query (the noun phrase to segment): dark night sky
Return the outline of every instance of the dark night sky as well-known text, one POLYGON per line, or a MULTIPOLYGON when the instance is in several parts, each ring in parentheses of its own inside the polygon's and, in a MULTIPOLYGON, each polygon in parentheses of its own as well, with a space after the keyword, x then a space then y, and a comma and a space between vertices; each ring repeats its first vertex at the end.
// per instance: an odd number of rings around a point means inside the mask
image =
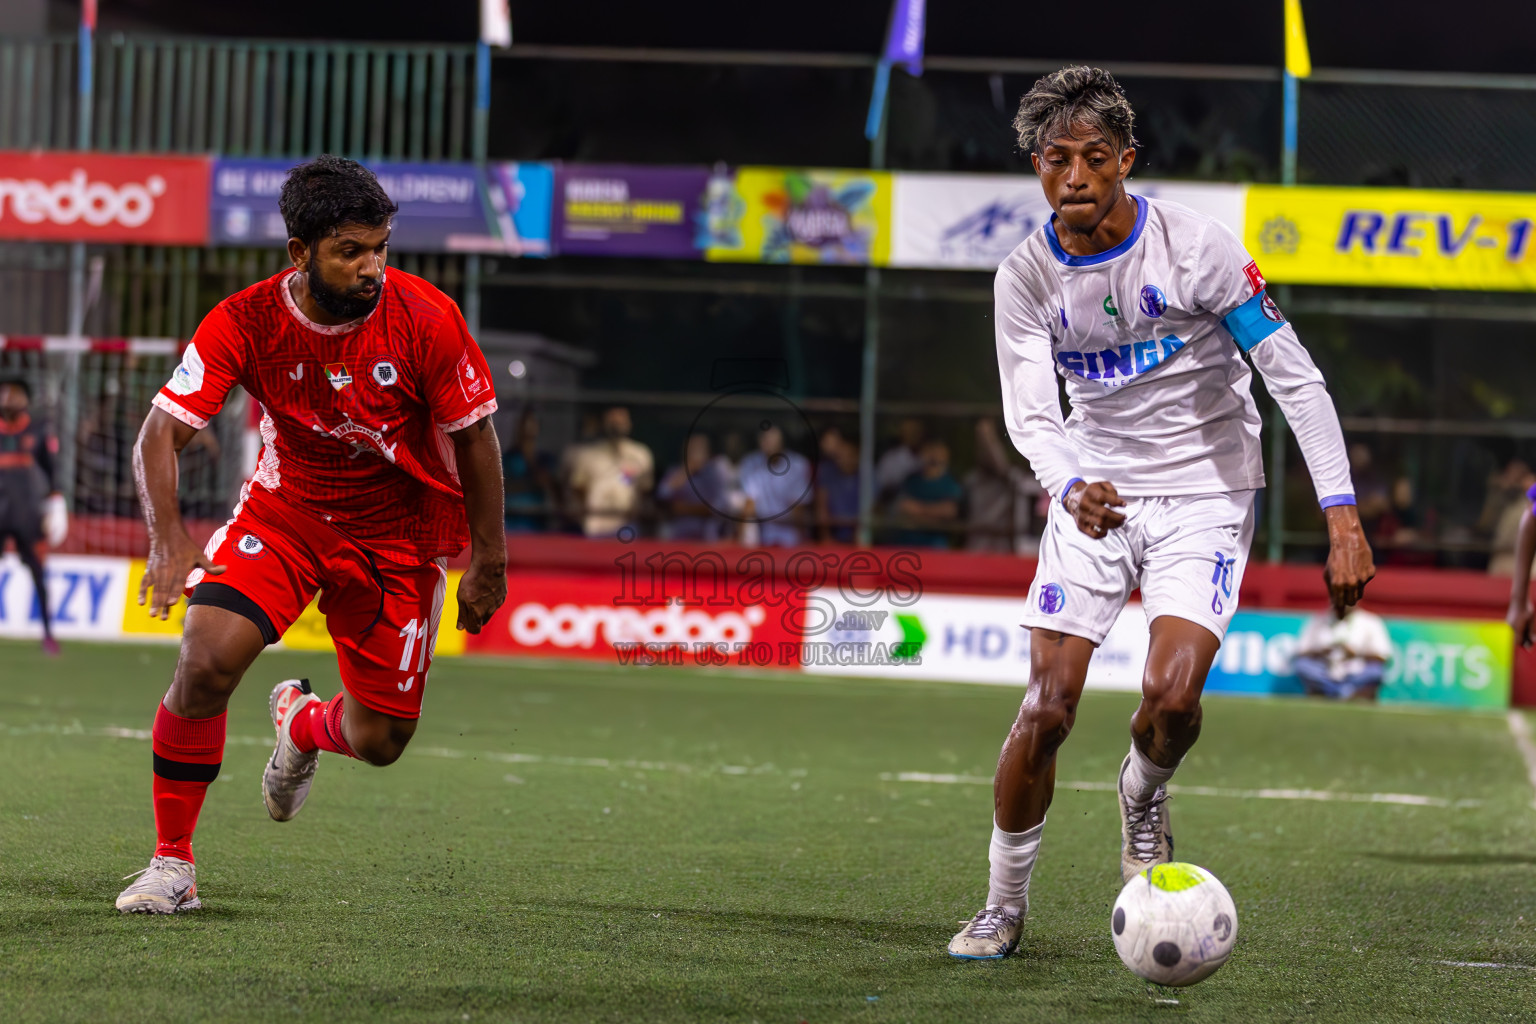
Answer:
MULTIPOLYGON (((1100 61, 1153 61, 1276 65, 1281 59, 1282 0, 1179 0, 1099 0, 1093 4, 1029 3, 1011 0, 930 0, 927 48, 931 54, 1100 61)), ((687 0, 511 0, 515 40, 520 43, 873 53, 880 46, 889 0, 775 0, 767 5, 687 0)), ((1362 0, 1303 0, 1313 58, 1317 66, 1520 73, 1536 73, 1536 5, 1529 0, 1487 0, 1472 7, 1417 0, 1389 4, 1362 0)), ((369 3, 343 3, 336 0, 265 0, 260 4, 178 0, 101 0, 102 27, 235 36, 393 40, 466 40, 474 37, 478 6, 475 0, 373 0, 369 3)), ((55 0, 55 20, 74 3, 55 0)))

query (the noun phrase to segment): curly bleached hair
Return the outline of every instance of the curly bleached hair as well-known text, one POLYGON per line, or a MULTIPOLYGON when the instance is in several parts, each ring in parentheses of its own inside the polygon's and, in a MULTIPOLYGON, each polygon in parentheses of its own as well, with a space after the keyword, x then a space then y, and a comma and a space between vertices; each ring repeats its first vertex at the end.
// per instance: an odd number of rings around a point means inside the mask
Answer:
POLYGON ((1074 126, 1087 125, 1099 130, 1119 153, 1137 144, 1133 134, 1135 115, 1118 82, 1106 71, 1085 66, 1068 66, 1039 79, 1022 99, 1013 126, 1018 133, 1019 147, 1026 153, 1039 153, 1051 139, 1072 135, 1074 126))

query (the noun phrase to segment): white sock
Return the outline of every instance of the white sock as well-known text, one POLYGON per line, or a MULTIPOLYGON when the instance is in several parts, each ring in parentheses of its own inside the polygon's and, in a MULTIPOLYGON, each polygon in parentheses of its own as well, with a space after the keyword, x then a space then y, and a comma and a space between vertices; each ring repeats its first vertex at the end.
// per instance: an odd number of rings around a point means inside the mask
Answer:
POLYGON ((1016 833, 1006 832, 995 824, 989 849, 990 873, 987 907, 1002 906, 1008 913, 1020 916, 1027 914, 1029 882, 1038 853, 1044 825, 1044 820, 1027 831, 1016 833))
POLYGON ((1152 798, 1157 788, 1170 780, 1177 768, 1162 768, 1146 757, 1133 742, 1130 749, 1130 755, 1124 776, 1124 791, 1127 802, 1133 809, 1139 810, 1145 808, 1152 798))

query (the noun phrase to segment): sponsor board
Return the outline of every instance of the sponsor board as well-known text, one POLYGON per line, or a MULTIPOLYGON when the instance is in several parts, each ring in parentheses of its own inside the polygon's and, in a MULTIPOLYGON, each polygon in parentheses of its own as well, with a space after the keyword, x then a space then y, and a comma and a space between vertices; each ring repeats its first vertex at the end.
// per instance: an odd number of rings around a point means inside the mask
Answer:
POLYGON ((1286 283, 1525 291, 1536 289, 1536 259, 1532 255, 1536 217, 1536 194, 1362 188, 1254 186, 1249 187, 1243 239, 1271 282, 1286 283))
MULTIPOLYGON (((53 628, 56 636, 62 639, 113 639, 122 634, 122 613, 128 588, 129 562, 125 559, 86 556, 52 555, 45 559, 44 568, 53 628)), ((40 609, 30 572, 13 554, 6 554, 0 561, 0 637, 41 638, 40 609)))
MULTIPOLYGON (((1028 609, 1027 597, 986 597, 923 593, 906 605, 882 599, 861 606, 850 603, 846 593, 823 588, 808 595, 808 623, 830 622, 824 632, 807 634, 802 655, 802 671, 818 674, 925 679, 1026 686, 1029 674, 1029 631, 1018 625, 1028 609), (885 651, 900 647, 900 661, 881 660, 885 651)), ((1132 603, 1125 608, 1091 661, 1087 687, 1108 690, 1139 690, 1148 646, 1148 631, 1141 604, 1132 603)))
POLYGON ((555 249, 562 254, 607 256, 700 259, 706 239, 703 235, 703 205, 710 175, 705 168, 562 164, 556 169, 553 236, 555 249))
POLYGON ((515 654, 571 657, 634 664, 797 666, 800 646, 796 629, 803 604, 788 595, 772 595, 774 600, 754 603, 732 593, 713 596, 708 600, 626 601, 626 591, 633 591, 621 578, 509 573, 509 599, 478 635, 465 637, 466 654, 515 654))
POLYGON ((159 157, 47 152, 0 152, 0 238, 178 245, 206 245, 208 234, 210 161, 203 157, 159 157))
MULTIPOLYGON (((1508 627, 1502 621, 1399 618, 1383 617, 1395 656, 1387 666, 1380 697, 1384 701, 1423 703, 1470 708, 1502 708, 1510 705, 1513 641, 1508 627)), ((1308 616, 1301 613, 1257 610, 1237 612, 1209 676, 1207 691, 1271 694, 1300 694, 1304 689, 1290 667, 1308 616)))
MULTIPOLYGON (((482 175, 473 164, 375 162, 368 165, 399 209, 389 244, 398 251, 417 252, 467 251, 544 257, 550 254, 550 208, 554 167, 546 164, 489 164, 482 175)), ((214 161, 209 221, 214 244, 284 246, 289 235, 276 202, 294 159, 227 159, 214 161)))
MULTIPOLYGON (((1052 212, 1036 176, 1007 175, 937 174, 898 172, 893 175, 891 266, 992 270, 1019 244, 1049 221, 1052 212)), ((1176 202, 1220 220, 1239 236, 1243 233, 1245 186, 1135 180, 1126 183, 1131 194, 1176 202)))
POLYGON ((890 250, 891 176, 888 172, 741 167, 730 182, 718 177, 709 182, 707 220, 709 243, 707 258, 713 261, 865 265, 887 264, 890 250))

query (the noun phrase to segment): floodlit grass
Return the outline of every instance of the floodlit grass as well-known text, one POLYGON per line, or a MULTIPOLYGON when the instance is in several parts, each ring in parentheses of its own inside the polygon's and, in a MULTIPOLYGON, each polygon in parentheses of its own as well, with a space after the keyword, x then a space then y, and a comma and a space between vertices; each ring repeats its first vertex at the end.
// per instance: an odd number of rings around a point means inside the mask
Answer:
MULTIPOLYGON (((1118 829, 1112 793, 1060 788, 1050 814, 1020 955, 1002 963, 956 963, 943 946, 984 895, 991 798, 987 785, 895 782, 899 771, 987 777, 1021 690, 676 670, 443 660, 434 670, 421 729, 403 760, 382 770, 326 754, 306 809, 293 823, 271 823, 259 798, 260 767, 271 746, 265 696, 276 679, 307 674, 323 696, 338 685, 330 658, 273 651, 259 660, 232 705, 224 771, 211 790, 196 843, 203 911, 171 918, 120 917, 111 901, 153 849, 149 745, 143 739, 175 658, 172 648, 70 645, 60 660, 0 643, 0 899, 0 1016, 7 1020, 622 1021, 1471 1021, 1536 1020, 1536 913, 1536 814, 1525 772, 1502 717, 1233 698, 1207 700, 1204 736, 1175 781, 1186 786, 1412 794, 1477 804, 1442 807, 1181 795, 1171 804, 1180 856, 1216 871, 1235 896, 1241 924, 1236 953, 1215 977, 1161 1005, 1115 958, 1107 918, 1118 887, 1118 829)), ((1125 750, 1133 696, 1088 694, 1058 769, 1060 779, 1111 782, 1125 750)))

